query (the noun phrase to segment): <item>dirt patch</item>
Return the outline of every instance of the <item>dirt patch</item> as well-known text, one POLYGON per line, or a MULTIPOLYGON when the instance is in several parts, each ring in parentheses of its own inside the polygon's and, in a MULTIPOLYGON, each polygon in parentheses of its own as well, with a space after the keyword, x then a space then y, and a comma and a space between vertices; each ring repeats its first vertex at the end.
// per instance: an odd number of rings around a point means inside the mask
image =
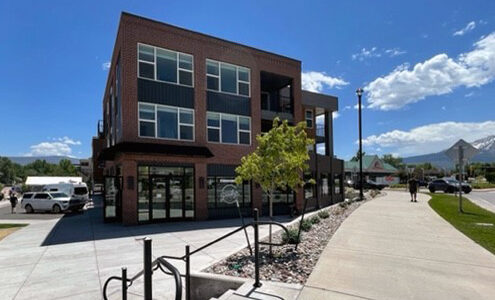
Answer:
POLYGON ((0 228, 0 242, 3 238, 7 237, 10 234, 18 230, 23 227, 13 227, 9 228, 0 228))

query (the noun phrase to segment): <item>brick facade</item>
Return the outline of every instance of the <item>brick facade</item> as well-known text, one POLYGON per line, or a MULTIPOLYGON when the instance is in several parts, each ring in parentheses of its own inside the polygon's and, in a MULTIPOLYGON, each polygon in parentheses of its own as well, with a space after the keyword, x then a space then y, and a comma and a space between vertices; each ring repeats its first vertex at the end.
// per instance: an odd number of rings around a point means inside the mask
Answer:
MULTIPOLYGON (((254 150, 256 146, 255 136, 261 132, 261 85, 260 75, 262 71, 284 76, 293 79, 291 87, 294 107, 294 122, 304 121, 304 110, 301 100, 301 62, 296 60, 187 30, 129 14, 123 12, 120 22, 103 100, 104 121, 107 135, 110 121, 105 114, 110 96, 110 87, 115 91, 116 63, 120 61, 121 75, 121 91, 122 123, 121 136, 115 143, 128 142, 207 147, 213 155, 212 157, 191 157, 175 155, 132 153, 123 153, 116 156, 113 162, 106 161, 105 174, 112 174, 114 165, 120 167, 123 178, 122 207, 122 220, 124 224, 134 224, 138 221, 137 214, 137 167, 141 164, 174 164, 181 163, 194 165, 195 207, 195 219, 202 220, 208 218, 207 197, 207 189, 204 181, 207 177, 207 164, 217 164, 238 165, 242 157, 254 150), (193 55, 194 61, 194 125, 195 140, 191 142, 144 138, 138 136, 138 102, 137 43, 141 43, 193 55), (206 113, 206 58, 250 68, 250 81, 251 95, 250 99, 251 117, 251 145, 231 145, 207 142, 206 113), (128 181, 134 182, 134 186, 128 186, 128 181)), ((253 207, 261 208, 261 189, 252 184, 253 207)), ((302 208, 303 193, 301 188, 296 194, 296 207, 302 208)), ((315 135, 315 126, 307 131, 311 137, 315 135)))

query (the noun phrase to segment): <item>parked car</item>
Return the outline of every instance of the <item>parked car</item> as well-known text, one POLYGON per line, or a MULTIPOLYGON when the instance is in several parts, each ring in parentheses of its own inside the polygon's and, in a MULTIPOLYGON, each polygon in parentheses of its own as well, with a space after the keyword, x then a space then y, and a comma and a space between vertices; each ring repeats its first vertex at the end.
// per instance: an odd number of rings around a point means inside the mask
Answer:
POLYGON ((32 213, 36 211, 50 211, 54 213, 59 213, 63 211, 70 210, 80 210, 84 207, 85 203, 83 200, 73 199, 68 195, 64 193, 60 192, 38 192, 34 193, 26 193, 22 196, 21 203, 21 207, 25 209, 26 213, 32 213))
POLYGON ((51 184, 43 186, 43 191, 52 192, 61 192, 66 194, 70 196, 72 200, 77 200, 84 201, 86 204, 89 200, 89 192, 86 183, 60 183, 58 184, 51 184))
MULTIPOLYGON (((380 183, 370 180, 366 180, 363 185, 363 188, 366 189, 382 190, 383 188, 388 187, 388 186, 389 185, 380 183)), ((354 189, 358 189, 360 188, 360 184, 358 180, 354 185, 354 189)))
MULTIPOLYGON (((428 185, 428 187, 429 191, 433 193, 437 191, 442 191, 446 193, 453 193, 457 191, 459 191, 460 188, 459 181, 458 181, 454 179, 437 179, 433 181, 428 185)), ((471 192, 472 191, 472 187, 468 184, 466 183, 462 183, 462 191, 467 194, 471 192)))
POLYGON ((428 187, 429 183, 425 180, 418 180, 419 187, 426 187, 424 188, 428 187))

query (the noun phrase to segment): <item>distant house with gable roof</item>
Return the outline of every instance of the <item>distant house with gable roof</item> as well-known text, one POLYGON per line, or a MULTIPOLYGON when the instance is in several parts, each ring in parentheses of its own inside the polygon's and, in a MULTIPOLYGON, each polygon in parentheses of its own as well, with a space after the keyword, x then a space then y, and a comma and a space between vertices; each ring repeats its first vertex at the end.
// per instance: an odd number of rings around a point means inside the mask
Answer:
MULTIPOLYGON (((397 175, 398 169, 380 159, 378 155, 363 155, 363 175, 366 180, 371 180, 375 181, 379 183, 394 184, 399 183, 399 178, 397 175)), ((344 163, 345 173, 346 180, 350 180, 355 181, 359 178, 359 160, 351 160, 344 163)))

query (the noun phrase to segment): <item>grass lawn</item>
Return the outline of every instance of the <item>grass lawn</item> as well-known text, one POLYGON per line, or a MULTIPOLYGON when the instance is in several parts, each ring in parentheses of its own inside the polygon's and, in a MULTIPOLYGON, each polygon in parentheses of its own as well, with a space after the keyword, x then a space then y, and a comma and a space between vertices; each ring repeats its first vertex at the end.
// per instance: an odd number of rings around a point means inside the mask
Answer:
POLYGON ((1 240, 10 234, 19 229, 22 227, 29 225, 27 224, 12 224, 6 223, 8 224, 0 224, 0 240, 1 240))
POLYGON ((463 207, 464 213, 458 213, 458 197, 446 194, 430 194, 432 198, 429 202, 429 204, 438 214, 460 231, 477 243, 495 255, 495 214, 480 207, 463 197, 463 207), (480 225, 480 223, 489 224, 493 224, 492 226, 480 225))

